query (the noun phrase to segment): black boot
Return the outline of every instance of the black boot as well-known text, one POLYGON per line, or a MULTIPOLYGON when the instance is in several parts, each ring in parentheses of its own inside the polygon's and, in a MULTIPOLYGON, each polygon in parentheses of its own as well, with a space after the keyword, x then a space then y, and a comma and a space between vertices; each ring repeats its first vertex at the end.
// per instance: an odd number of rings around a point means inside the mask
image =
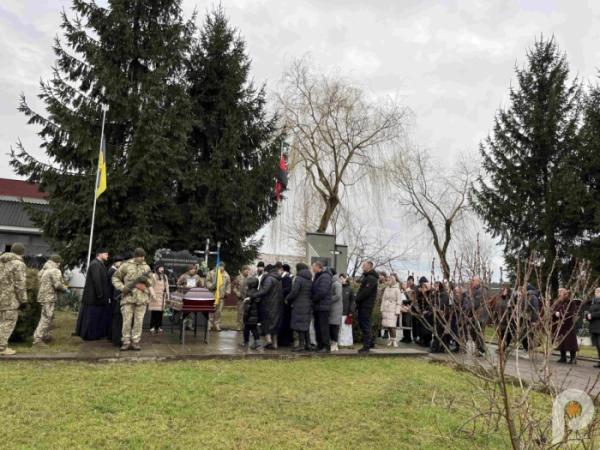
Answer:
POLYGON ((570 357, 569 364, 571 364, 575 365, 577 361, 576 360, 576 352, 570 352, 570 357))
POLYGON ((306 350, 306 341, 304 332, 299 332, 298 335, 299 341, 298 346, 293 348, 292 351, 295 352, 301 352, 306 350))
POLYGON ((556 362, 561 363, 566 363, 567 361, 566 356, 566 352, 562 351, 561 350, 560 355, 561 355, 559 360, 556 362))

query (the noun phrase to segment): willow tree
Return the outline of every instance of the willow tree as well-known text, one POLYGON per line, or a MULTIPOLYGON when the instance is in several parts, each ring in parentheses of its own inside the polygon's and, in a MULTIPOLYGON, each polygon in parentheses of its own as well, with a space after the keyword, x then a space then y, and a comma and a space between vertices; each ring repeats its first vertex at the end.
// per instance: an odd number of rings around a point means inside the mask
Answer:
POLYGON ((305 58, 294 62, 284 75, 281 91, 278 98, 284 125, 291 138, 291 173, 307 176, 308 187, 313 190, 321 201, 320 219, 316 232, 326 232, 347 189, 367 179, 376 182, 389 148, 401 137, 408 118, 408 110, 392 99, 381 100, 371 98, 364 90, 341 77, 319 73, 310 66, 305 58))

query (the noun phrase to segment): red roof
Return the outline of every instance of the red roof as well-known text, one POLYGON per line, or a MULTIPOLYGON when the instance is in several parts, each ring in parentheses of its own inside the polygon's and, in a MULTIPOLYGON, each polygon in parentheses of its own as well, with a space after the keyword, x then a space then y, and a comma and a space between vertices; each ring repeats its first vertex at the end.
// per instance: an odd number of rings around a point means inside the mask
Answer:
POLYGON ((7 196, 25 198, 30 198, 43 199, 47 198, 47 194, 39 191, 39 184, 31 183, 25 181, 0 178, 0 196, 7 196))

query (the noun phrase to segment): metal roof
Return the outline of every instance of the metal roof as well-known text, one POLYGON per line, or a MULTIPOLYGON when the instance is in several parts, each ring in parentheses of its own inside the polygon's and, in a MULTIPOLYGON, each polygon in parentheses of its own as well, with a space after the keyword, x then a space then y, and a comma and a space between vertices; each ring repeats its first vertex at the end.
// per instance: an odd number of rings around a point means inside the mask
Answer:
MULTIPOLYGON (((0 199, 0 227, 12 227, 33 228, 37 228, 30 218, 25 203, 16 201, 9 201, 0 199)), ((27 203, 27 206, 36 209, 34 210, 47 211, 49 206, 39 204, 27 203)))

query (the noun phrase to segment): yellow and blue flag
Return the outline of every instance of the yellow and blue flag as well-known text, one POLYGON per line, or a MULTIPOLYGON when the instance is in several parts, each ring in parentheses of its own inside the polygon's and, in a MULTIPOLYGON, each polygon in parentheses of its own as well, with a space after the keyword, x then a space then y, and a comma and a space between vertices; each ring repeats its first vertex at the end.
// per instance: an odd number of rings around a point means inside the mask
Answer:
POLYGON ((106 148, 105 141, 104 137, 102 137, 99 154, 98 165, 98 169, 96 191, 96 199, 99 198, 102 193, 105 192, 107 185, 107 178, 106 155, 106 148))
POLYGON ((219 305, 222 299, 221 298, 221 292, 223 281, 222 273, 221 272, 221 268, 220 255, 217 255, 216 274, 216 286, 215 301, 215 305, 219 305))

